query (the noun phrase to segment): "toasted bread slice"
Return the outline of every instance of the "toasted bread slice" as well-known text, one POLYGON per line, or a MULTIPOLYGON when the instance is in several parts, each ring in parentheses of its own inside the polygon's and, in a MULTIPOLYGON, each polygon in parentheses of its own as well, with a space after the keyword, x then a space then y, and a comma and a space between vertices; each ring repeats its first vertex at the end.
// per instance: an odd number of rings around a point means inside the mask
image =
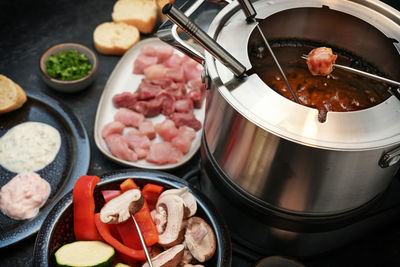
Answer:
POLYGON ((122 55, 130 48, 140 40, 140 34, 137 28, 133 26, 122 23, 109 22, 105 22, 97 26, 93 34, 94 44, 97 51, 102 54, 115 55, 122 55))
POLYGON ((0 114, 6 113, 17 109, 23 106, 23 104, 27 101, 27 97, 25 92, 20 86, 10 79, 5 76, 0 74, 0 114))
POLYGON ((112 18, 114 22, 122 22, 137 27, 140 32, 146 34, 152 33, 154 29, 156 23, 158 6, 155 0, 118 0, 114 5, 112 14, 112 18))

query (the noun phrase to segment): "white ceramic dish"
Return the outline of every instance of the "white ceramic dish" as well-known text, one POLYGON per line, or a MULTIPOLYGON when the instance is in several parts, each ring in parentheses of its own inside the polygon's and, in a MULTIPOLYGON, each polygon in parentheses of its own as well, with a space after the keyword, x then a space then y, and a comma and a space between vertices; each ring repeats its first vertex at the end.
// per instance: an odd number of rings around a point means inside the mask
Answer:
MULTIPOLYGON (((190 150, 179 163, 171 164, 159 165, 148 162, 144 159, 134 162, 126 161, 113 156, 109 150, 107 145, 101 135, 101 131, 106 124, 114 120, 114 116, 118 109, 113 106, 112 97, 116 94, 128 91, 132 92, 136 91, 144 75, 133 74, 133 68, 135 60, 139 54, 142 47, 149 45, 156 47, 166 46, 166 44, 157 38, 150 38, 141 41, 125 53, 116 66, 110 76, 107 82, 99 102, 96 114, 94 129, 94 134, 95 142, 99 150, 110 159, 124 166, 135 167, 149 169, 171 169, 180 166, 190 160, 199 149, 201 140, 202 129, 196 132, 196 136, 192 143, 190 150)), ((205 104, 203 103, 202 108, 193 110, 195 116, 203 125, 205 114, 205 104)), ((150 119, 154 125, 161 122, 166 118, 161 114, 150 119)), ((162 137, 158 136, 152 142, 158 142, 162 141, 162 137)), ((179 51, 175 52, 182 55, 179 51)))

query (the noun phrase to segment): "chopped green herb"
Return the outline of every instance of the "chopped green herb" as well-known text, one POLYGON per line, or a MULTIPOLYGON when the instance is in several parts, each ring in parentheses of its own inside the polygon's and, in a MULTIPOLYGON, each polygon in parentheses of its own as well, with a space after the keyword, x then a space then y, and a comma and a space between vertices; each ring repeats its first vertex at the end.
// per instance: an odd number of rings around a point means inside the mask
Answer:
POLYGON ((49 75, 54 78, 60 80, 76 80, 86 76, 92 71, 92 66, 89 62, 88 58, 83 54, 79 54, 77 50, 71 50, 67 51, 62 51, 55 55, 51 55, 46 62, 46 70, 49 75))

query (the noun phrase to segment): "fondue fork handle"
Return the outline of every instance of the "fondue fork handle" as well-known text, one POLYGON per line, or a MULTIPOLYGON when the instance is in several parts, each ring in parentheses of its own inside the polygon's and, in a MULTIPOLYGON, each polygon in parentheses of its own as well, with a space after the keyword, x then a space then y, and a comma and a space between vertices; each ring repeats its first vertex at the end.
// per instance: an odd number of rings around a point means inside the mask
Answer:
POLYGON ((256 26, 267 48, 273 59, 283 78, 291 94, 295 101, 295 102, 300 103, 298 98, 294 92, 294 91, 283 70, 279 62, 269 44, 266 38, 259 25, 256 21, 254 17, 258 14, 257 13, 255 9, 250 0, 238 0, 239 3, 246 17, 246 21, 249 22, 256 22, 256 26))
POLYGON ((163 7, 162 12, 170 19, 189 35, 194 39, 205 49, 229 69, 239 78, 245 76, 246 68, 229 53, 206 33, 199 27, 194 23, 181 11, 171 4, 169 3, 163 7))
MULTIPOLYGON (((342 69, 355 74, 373 79, 378 81, 382 81, 396 86, 400 86, 400 82, 395 81, 387 78, 376 75, 366 72, 353 68, 346 66, 337 64, 333 64, 333 66, 337 68, 342 69)), ((303 60, 304 59, 307 59, 307 55, 302 55, 303 60)))
POLYGON ((239 4, 240 4, 241 8, 244 13, 246 17, 246 21, 251 22, 252 22, 255 20, 255 16, 257 15, 256 11, 254 7, 250 1, 251 0, 238 0, 239 4))

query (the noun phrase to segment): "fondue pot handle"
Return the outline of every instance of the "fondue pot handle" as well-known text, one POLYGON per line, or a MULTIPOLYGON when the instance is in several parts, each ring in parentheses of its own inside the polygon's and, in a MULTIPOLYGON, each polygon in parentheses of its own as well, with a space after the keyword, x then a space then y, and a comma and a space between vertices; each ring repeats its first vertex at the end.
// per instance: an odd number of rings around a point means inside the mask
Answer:
MULTIPOLYGON (((163 9, 162 12, 168 16, 171 20, 181 28, 205 49, 229 69, 238 77, 242 77, 246 73, 246 68, 206 33, 188 18, 187 15, 175 7, 171 4, 166 4, 163 9)), ((172 37, 165 34, 165 30, 163 29, 157 32, 160 39, 172 45, 197 61, 203 64, 204 57, 196 50, 185 42, 176 34, 172 34, 172 37)), ((193 5, 198 7, 199 0, 193 5)))
POLYGON ((389 167, 394 165, 400 161, 400 147, 398 147, 386 153, 381 157, 381 158, 379 162, 380 167, 384 168, 389 167))

